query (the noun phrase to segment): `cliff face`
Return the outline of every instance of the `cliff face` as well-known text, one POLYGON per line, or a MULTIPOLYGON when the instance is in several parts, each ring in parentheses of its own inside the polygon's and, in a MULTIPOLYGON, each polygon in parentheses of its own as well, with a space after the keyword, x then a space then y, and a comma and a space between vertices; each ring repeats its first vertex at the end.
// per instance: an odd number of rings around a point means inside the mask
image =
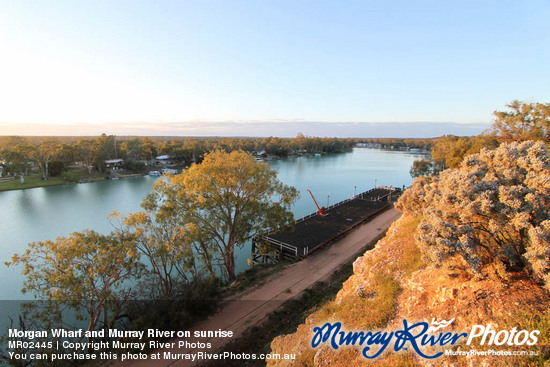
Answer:
MULTIPOLYGON (((459 366, 482 365, 541 365, 550 358, 549 334, 550 330, 550 294, 523 273, 513 273, 508 280, 474 279, 459 269, 451 271, 424 265, 413 237, 420 219, 405 215, 393 224, 386 235, 373 250, 367 252, 354 262, 354 273, 345 283, 335 299, 311 314, 294 334, 277 337, 271 342, 272 353, 295 353, 299 357, 294 361, 267 360, 267 366, 330 366, 391 365, 452 365, 459 366), (345 331, 387 331, 403 329, 403 319, 411 323, 424 321, 431 325, 432 320, 455 320, 442 331, 456 333, 469 333, 473 326, 492 324, 492 330, 532 330, 537 329, 541 331, 536 346, 497 346, 464 345, 465 338, 457 345, 444 349, 461 350, 522 350, 538 352, 538 357, 488 356, 443 356, 436 359, 421 358, 409 348, 405 351, 393 352, 393 343, 376 359, 368 360, 361 355, 364 346, 332 348, 329 343, 322 343, 313 350, 311 346, 314 327, 320 327, 329 322, 341 322, 345 331)), ((442 349, 422 349, 427 354, 433 355, 442 349)), ((373 347, 369 354, 374 354, 377 348, 373 347)))

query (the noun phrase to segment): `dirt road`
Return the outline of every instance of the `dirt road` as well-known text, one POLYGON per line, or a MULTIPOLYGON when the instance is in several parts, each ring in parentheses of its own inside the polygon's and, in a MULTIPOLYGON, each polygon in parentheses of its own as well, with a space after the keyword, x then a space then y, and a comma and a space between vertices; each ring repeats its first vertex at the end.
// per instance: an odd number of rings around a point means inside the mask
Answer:
MULTIPOLYGON (((219 330, 232 331, 234 339, 251 327, 260 325, 270 312, 275 310, 284 302, 298 295, 316 282, 327 278, 342 264, 358 256, 362 248, 387 229, 401 214, 393 208, 384 212, 369 222, 358 227, 326 249, 322 250, 303 260, 289 266, 280 272, 270 276, 263 285, 249 292, 236 300, 230 300, 220 311, 191 329, 191 336, 196 331, 215 331, 219 330)), ((233 338, 197 337, 192 337, 172 340, 173 346, 157 350, 151 354, 158 354, 162 359, 166 352, 181 356, 201 352, 213 353, 233 338), (206 348, 198 343, 210 343, 210 347, 206 348), (182 345, 178 348, 180 341, 182 345)), ((195 365, 193 361, 184 359, 162 360, 152 360, 150 355, 146 360, 134 360, 117 363, 116 366, 134 367, 165 366, 178 367, 195 365)))

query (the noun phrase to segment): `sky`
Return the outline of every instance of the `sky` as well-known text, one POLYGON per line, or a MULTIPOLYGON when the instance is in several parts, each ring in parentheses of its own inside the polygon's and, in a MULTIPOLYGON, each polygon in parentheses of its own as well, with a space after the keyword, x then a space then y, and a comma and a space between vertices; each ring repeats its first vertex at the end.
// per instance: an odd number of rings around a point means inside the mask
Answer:
POLYGON ((491 124, 493 111, 506 109, 505 105, 515 99, 527 102, 550 102, 550 0, 502 1, 322 1, 289 0, 105 1, 16 1, 0 0, 0 135, 77 135, 81 132, 137 135, 141 131, 153 135, 248 135, 294 135, 302 129, 309 135, 337 136, 345 131, 350 134, 376 127, 386 136, 419 133, 418 126, 424 126, 428 136, 443 129, 481 131, 491 124))

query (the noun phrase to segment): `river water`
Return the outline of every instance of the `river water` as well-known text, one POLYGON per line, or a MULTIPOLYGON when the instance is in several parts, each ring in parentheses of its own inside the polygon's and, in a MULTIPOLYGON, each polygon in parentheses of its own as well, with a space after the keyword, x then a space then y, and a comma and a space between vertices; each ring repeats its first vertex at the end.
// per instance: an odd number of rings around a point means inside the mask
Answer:
MULTIPOLYGON (((24 295, 20 292, 23 282, 22 267, 4 267, 4 262, 9 261, 13 253, 23 253, 28 242, 54 239, 59 236, 65 236, 75 231, 90 229, 103 233, 109 233, 113 228, 106 216, 114 210, 124 213, 134 212, 140 210, 140 204, 157 178, 146 176, 141 177, 91 183, 57 186, 14 191, 0 192, 0 295, 0 300, 13 300, 32 299, 31 295, 24 295)), ((315 205, 306 190, 311 190, 322 207, 345 199, 352 195, 372 188, 376 185, 398 186, 409 185, 412 181, 409 172, 412 163, 419 155, 406 152, 377 150, 364 148, 355 148, 352 152, 316 157, 303 157, 269 161, 270 166, 278 172, 278 178, 285 184, 295 186, 302 194, 292 208, 296 219, 315 211, 315 205)), ((246 259, 250 256, 250 248, 246 246, 236 251, 237 273, 247 269, 246 259)))

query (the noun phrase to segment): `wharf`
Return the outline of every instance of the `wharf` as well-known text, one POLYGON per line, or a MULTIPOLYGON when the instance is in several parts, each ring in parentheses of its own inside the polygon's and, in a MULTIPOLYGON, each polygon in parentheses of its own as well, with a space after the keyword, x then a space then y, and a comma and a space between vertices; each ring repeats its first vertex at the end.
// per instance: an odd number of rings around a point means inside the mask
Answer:
POLYGON ((297 220, 293 231, 275 233, 253 241, 252 246, 252 260, 254 264, 265 263, 269 260, 275 262, 283 257, 300 260, 345 234, 357 226, 371 219, 391 206, 391 201, 401 193, 401 189, 384 186, 379 186, 333 205, 325 209, 325 215, 323 216, 316 212, 297 220), (270 246, 270 252, 261 252, 258 247, 259 241, 270 246))

